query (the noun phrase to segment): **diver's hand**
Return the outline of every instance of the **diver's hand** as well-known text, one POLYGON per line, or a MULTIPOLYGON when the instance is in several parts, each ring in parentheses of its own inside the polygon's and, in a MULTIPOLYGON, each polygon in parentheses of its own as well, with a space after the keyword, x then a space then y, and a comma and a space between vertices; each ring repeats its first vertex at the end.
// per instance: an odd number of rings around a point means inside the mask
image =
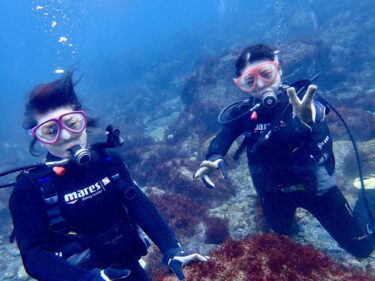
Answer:
POLYGON ((102 269, 96 269, 98 268, 91 270, 88 274, 85 279, 85 281, 107 281, 124 280, 130 275, 131 271, 126 269, 122 270, 110 268, 102 269))
POLYGON ((218 155, 212 155, 208 160, 204 160, 200 165, 200 167, 196 172, 193 177, 195 179, 199 177, 202 177, 203 182, 208 188, 212 189, 216 186, 215 185, 211 179, 209 178, 209 174, 210 174, 214 171, 219 169, 223 178, 226 179, 228 178, 227 165, 225 161, 222 156, 218 155))
POLYGON ((182 270, 182 267, 187 264, 194 261, 201 261, 206 262, 209 258, 208 256, 204 256, 197 253, 190 253, 183 251, 185 250, 180 249, 177 253, 168 260, 168 264, 171 269, 175 274, 180 281, 185 280, 185 278, 184 274, 182 270))
POLYGON ((311 130, 310 124, 315 122, 316 109, 313 103, 314 96, 317 89, 317 85, 309 85, 309 86, 302 100, 301 101, 297 95, 294 87, 289 87, 287 90, 287 94, 289 98, 289 102, 293 108, 293 116, 297 116, 303 124, 311 130))

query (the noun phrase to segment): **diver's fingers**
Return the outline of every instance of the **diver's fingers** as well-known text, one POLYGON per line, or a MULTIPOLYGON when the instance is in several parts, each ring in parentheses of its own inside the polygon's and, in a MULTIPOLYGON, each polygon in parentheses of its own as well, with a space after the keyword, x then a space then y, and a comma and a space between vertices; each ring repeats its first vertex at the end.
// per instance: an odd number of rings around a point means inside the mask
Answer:
POLYGON ((182 267, 192 262, 193 261, 201 261, 205 262, 209 260, 210 259, 208 256, 204 256, 198 253, 190 253, 192 254, 177 256, 173 257, 173 260, 177 260, 181 262, 182 266, 182 267))
POLYGON ((209 189, 213 189, 215 188, 215 184, 212 181, 207 174, 204 174, 202 178, 202 180, 206 187, 211 188, 209 189))
POLYGON ((199 177, 204 174, 207 174, 208 173, 210 169, 207 167, 202 167, 200 168, 196 171, 196 172, 193 177, 195 179, 199 177))
POLYGON ((208 167, 212 165, 212 162, 208 160, 205 160, 201 162, 200 166, 203 167, 208 167))
POLYGON ((196 260, 205 262, 209 260, 211 258, 208 256, 204 256, 200 254, 196 253, 194 255, 194 259, 196 260))
POLYGON ((287 96, 288 94, 290 104, 294 107, 296 106, 300 106, 301 105, 301 101, 300 100, 296 94, 295 88, 293 87, 289 87, 287 90, 287 96))
POLYGON ((220 159, 216 159, 218 160, 212 161, 206 160, 202 161, 201 165, 199 166, 203 167, 207 167, 213 169, 217 169, 220 162, 224 160, 220 159))
POLYGON ((302 104, 307 105, 311 105, 313 101, 315 94, 315 93, 317 90, 317 86, 312 84, 311 86, 310 84, 302 100, 302 104))

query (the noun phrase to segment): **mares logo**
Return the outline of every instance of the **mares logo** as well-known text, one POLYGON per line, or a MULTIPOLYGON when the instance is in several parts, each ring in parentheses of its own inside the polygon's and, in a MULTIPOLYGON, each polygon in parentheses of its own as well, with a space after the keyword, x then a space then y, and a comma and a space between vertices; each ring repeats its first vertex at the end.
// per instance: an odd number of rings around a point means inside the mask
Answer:
POLYGON ((266 130, 267 128, 270 124, 271 123, 258 123, 255 128, 254 131, 254 132, 258 131, 259 132, 266 130))
POLYGON ((92 199, 95 196, 102 193, 105 189, 105 186, 109 184, 110 182, 109 178, 107 177, 106 177, 92 185, 89 186, 71 193, 67 194, 64 195, 64 199, 67 204, 74 204, 80 200, 84 201, 88 199, 92 199))
POLYGON ((330 139, 329 136, 326 136, 324 140, 321 142, 317 144, 317 145, 320 151, 321 149, 322 151, 323 146, 328 143, 330 139))
MULTIPOLYGON (((255 132, 262 132, 266 130, 271 124, 272 123, 258 123, 255 128, 254 131, 255 132)), ((282 127, 286 127, 286 125, 284 121, 282 120, 281 119, 278 125, 279 126, 275 126, 274 130, 277 130, 281 128, 282 127)))

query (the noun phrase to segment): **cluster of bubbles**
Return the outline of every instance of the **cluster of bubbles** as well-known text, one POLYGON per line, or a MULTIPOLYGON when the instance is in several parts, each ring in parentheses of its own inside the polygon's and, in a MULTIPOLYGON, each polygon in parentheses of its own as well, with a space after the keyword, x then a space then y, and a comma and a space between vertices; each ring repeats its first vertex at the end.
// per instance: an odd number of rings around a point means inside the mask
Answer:
MULTIPOLYGON (((73 30, 80 21, 79 19, 74 21, 70 19, 69 12, 75 10, 71 8, 72 2, 65 0, 33 0, 33 11, 35 15, 40 23, 38 27, 40 29, 45 33, 51 37, 51 47, 56 49, 56 60, 54 63, 54 72, 57 74, 63 74, 65 71, 63 65, 72 61, 76 61, 77 51, 76 45, 73 43, 72 36, 73 30)), ((84 8, 80 11, 84 12, 84 8)))
POLYGON ((275 5, 275 15, 276 21, 275 30, 276 40, 275 44, 276 48, 280 48, 282 43, 283 31, 285 28, 285 21, 284 17, 285 13, 286 10, 284 1, 282 0, 276 0, 275 5))

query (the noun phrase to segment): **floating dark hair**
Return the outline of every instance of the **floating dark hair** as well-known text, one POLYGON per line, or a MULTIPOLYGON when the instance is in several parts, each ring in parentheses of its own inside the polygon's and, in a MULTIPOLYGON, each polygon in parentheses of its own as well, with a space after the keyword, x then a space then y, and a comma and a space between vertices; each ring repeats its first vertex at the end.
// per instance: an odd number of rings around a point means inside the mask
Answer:
MULTIPOLYGON (((70 69, 65 76, 49 83, 46 83, 35 86, 30 93, 25 106, 25 111, 23 127, 28 130, 37 125, 35 117, 38 114, 43 114, 49 111, 65 106, 72 106, 74 110, 81 110, 82 106, 75 92, 74 88, 80 80, 73 82, 73 76, 74 70, 70 69)), ((34 146, 37 140, 33 139, 29 146, 30 152, 34 155, 36 155, 34 146)), ((95 127, 97 122, 98 121, 89 117, 87 127, 95 127)))
POLYGON ((25 113, 23 127, 26 129, 30 129, 36 125, 35 114, 43 114, 51 110, 64 106, 73 106, 74 110, 78 110, 82 108, 80 101, 79 101, 73 87, 78 83, 73 83, 72 77, 73 75, 73 71, 69 71, 65 76, 52 82, 38 85, 31 90, 28 100, 25 106, 25 113))
POLYGON ((237 60, 235 65, 236 71, 236 75, 238 78, 241 74, 241 73, 248 63, 252 63, 256 61, 267 59, 273 61, 275 57, 275 50, 266 45, 262 44, 255 44, 257 45, 252 45, 248 47, 243 50, 240 56, 237 60))

